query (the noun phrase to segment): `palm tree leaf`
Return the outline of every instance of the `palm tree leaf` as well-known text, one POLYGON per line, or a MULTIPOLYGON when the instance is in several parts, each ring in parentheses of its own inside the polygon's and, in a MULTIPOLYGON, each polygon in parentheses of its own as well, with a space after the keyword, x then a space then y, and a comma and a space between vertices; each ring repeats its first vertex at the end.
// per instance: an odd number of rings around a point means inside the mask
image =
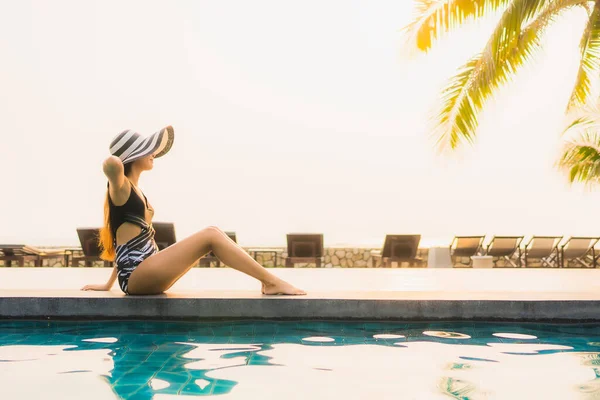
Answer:
POLYGON ((596 80, 600 72, 600 3, 595 3, 593 10, 588 19, 585 31, 584 31, 580 45, 581 51, 581 61, 574 89, 571 96, 568 106, 568 110, 583 106, 590 101, 592 89, 592 80, 596 80))
POLYGON ((482 96, 476 97, 477 93, 470 90, 476 74, 481 65, 481 55, 477 55, 467 62, 454 77, 442 93, 442 105, 436 119, 437 121, 437 127, 433 134, 438 137, 438 145, 442 148, 449 144, 452 149, 456 148, 461 141, 473 142, 473 134, 477 125, 477 121, 476 117, 479 110, 479 103, 473 101, 482 96))
POLYGON ((592 105, 588 103, 584 106, 579 108, 571 114, 571 120, 563 131, 563 135, 573 137, 581 135, 589 131, 596 130, 596 131, 600 130, 600 104, 596 105, 592 105))
POLYGON ((500 63, 508 57, 510 52, 513 51, 515 44, 520 36, 522 35, 522 31, 528 22, 532 20, 540 14, 544 9, 548 9, 555 3, 560 3, 559 1, 547 0, 513 0, 510 4, 506 11, 504 12, 498 25, 492 36, 488 45, 488 51, 484 53, 488 59, 487 62, 500 63))
POLYGON ((439 39, 442 34, 465 22, 466 20, 478 18, 498 9, 506 7, 512 0, 416 0, 417 15, 412 22, 404 28, 410 44, 416 44, 417 48, 422 51, 428 51, 432 46, 434 40, 439 39))
POLYGON ((585 182, 589 185, 600 182, 600 135, 595 132, 588 131, 579 135, 577 138, 566 143, 563 149, 561 158, 558 163, 558 167, 567 173, 570 182, 585 182))
POLYGON ((531 59, 540 45, 540 38, 546 28, 560 12, 576 5, 580 5, 581 0, 554 0, 532 20, 525 12, 533 12, 534 7, 526 8, 532 0, 515 0, 505 12, 483 51, 465 64, 442 93, 442 106, 436 118, 437 126, 434 133, 438 138, 437 145, 443 149, 447 147, 454 149, 462 142, 472 143, 478 123, 477 116, 483 105, 500 85, 506 83, 524 63, 531 59), (524 24, 525 19, 530 21, 522 27, 514 28, 517 23, 524 24), (519 32, 518 36, 506 32, 519 32), (510 42, 505 41, 508 36, 512 38, 510 42), (501 58, 497 57, 496 53, 502 54, 501 58))

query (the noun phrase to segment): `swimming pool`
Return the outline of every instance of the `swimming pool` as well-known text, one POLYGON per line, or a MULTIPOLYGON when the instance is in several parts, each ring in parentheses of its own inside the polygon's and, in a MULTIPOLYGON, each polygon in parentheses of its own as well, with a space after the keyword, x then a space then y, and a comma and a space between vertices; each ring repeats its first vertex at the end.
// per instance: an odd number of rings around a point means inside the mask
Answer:
POLYGON ((61 321, 0 321, 0 399, 179 399, 194 396, 217 396, 221 398, 366 399, 376 398, 429 399, 585 399, 600 398, 600 324, 442 323, 279 321, 180 322, 113 321, 66 322, 61 321))

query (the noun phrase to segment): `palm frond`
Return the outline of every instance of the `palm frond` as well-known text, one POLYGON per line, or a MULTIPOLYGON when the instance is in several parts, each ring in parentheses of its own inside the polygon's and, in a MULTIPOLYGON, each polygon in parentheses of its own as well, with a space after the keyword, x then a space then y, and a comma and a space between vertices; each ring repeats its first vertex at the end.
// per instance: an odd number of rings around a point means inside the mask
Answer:
POLYGON ((563 135, 571 137, 579 136, 589 131, 600 131, 600 104, 597 105, 587 104, 583 107, 581 107, 572 113, 570 121, 563 131, 563 135))
POLYGON ((528 22, 534 19, 544 10, 548 10, 555 4, 561 2, 550 0, 513 0, 503 14, 496 29, 493 34, 488 45, 488 51, 483 53, 487 58, 486 62, 493 62, 498 64, 505 60, 513 50, 516 42, 521 35, 524 28, 528 22))
POLYGON ((437 122, 437 127, 433 134, 438 137, 437 145, 443 149, 448 145, 454 150, 462 140, 472 144, 474 138, 474 134, 477 124, 477 114, 481 107, 482 103, 478 100, 490 94, 491 89, 484 93, 478 92, 471 90, 472 85, 476 78, 478 71, 481 67, 481 55, 477 55, 467 62, 452 79, 450 83, 444 90, 442 94, 442 105, 436 118, 437 122))
POLYGON ((558 167, 567 173, 570 183, 579 182, 584 182, 590 185, 600 182, 600 135, 596 132, 588 131, 583 133, 577 138, 566 143, 562 151, 562 155, 558 163, 558 167))
POLYGON ((478 18, 498 9, 506 7, 512 0, 416 0, 416 6, 417 14, 413 21, 404 28, 410 46, 416 45, 419 50, 426 52, 432 47, 434 41, 440 38, 442 34, 460 25, 469 19, 473 19, 478 18))
POLYGON ((595 3, 593 10, 588 19, 585 31, 584 31, 580 45, 581 51, 581 61, 574 89, 571 96, 568 106, 569 111, 587 104, 590 100, 592 92, 592 80, 597 80, 600 73, 600 3, 595 3))
POLYGON ((558 14, 569 8, 580 4, 582 0, 556 0, 542 10, 532 19, 528 14, 538 9, 532 6, 526 8, 533 0, 514 0, 510 7, 506 10, 482 53, 467 62, 459 71, 442 94, 442 106, 436 118, 437 126, 434 132, 438 139, 437 144, 442 149, 449 147, 455 149, 462 142, 472 143, 478 123, 477 116, 486 100, 490 98, 498 87, 508 81, 524 63, 531 59, 540 46, 540 39, 546 28, 558 14), (516 20, 525 25, 516 29, 516 20), (518 35, 508 34, 509 30, 514 32, 519 31, 518 35), (513 29, 507 30, 507 26, 513 26, 513 29), (498 58, 496 53, 501 53, 502 57, 498 58), (512 41, 505 41, 508 36, 512 41), (529 21, 526 25, 525 20, 529 21))

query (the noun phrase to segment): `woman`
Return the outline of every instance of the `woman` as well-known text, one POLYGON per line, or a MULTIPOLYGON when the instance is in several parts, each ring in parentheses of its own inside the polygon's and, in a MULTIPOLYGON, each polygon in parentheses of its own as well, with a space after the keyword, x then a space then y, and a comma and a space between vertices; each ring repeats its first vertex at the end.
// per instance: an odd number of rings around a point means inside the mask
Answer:
POLYGON ((302 295, 306 293, 273 275, 255 261, 223 232, 215 227, 208 227, 179 242, 159 252, 154 239, 154 230, 151 223, 154 211, 145 196, 137 186, 141 173, 152 169, 154 159, 167 153, 171 148, 174 138, 174 130, 170 125, 146 138, 130 130, 124 131, 115 137, 110 146, 111 156, 103 162, 103 169, 108 181, 108 187, 104 210, 106 219, 99 238, 103 259, 115 261, 115 267, 107 283, 98 285, 87 285, 81 290, 110 290, 118 276, 120 289, 126 294, 139 295, 159 294, 168 289, 180 278, 203 256, 211 250, 225 264, 253 277, 262 282, 262 293, 269 295, 283 294, 288 295, 302 295))

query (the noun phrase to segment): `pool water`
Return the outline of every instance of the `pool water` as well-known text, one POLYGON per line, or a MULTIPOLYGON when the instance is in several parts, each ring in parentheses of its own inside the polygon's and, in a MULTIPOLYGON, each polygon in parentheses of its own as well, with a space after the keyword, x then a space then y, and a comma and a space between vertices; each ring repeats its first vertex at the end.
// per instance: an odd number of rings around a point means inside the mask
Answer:
POLYGON ((600 324, 424 323, 378 322, 267 321, 201 322, 92 321, 88 322, 0 321, 0 399, 187 399, 193 396, 216 396, 227 399, 485 399, 600 399, 600 324))

